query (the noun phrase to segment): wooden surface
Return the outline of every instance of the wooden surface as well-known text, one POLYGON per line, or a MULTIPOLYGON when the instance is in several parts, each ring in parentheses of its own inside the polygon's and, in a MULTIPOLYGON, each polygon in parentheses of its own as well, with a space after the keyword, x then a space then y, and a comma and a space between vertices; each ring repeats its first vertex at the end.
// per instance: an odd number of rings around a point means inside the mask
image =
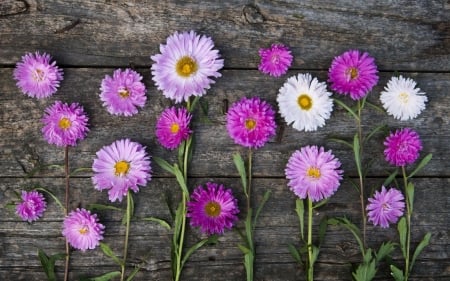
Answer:
MULTIPOLYGON (((39 246, 49 253, 64 252, 64 241, 60 234, 62 213, 52 200, 43 218, 32 224, 24 223, 5 205, 14 198, 15 191, 36 185, 44 186, 63 199, 64 189, 63 171, 59 169, 42 170, 29 179, 25 176, 37 166, 63 163, 63 150, 45 142, 40 133, 42 111, 56 100, 81 102, 90 117, 90 131, 87 138, 69 151, 71 168, 90 167, 97 150, 117 139, 127 137, 146 145, 151 155, 173 160, 173 154, 157 145, 154 132, 156 117, 170 103, 154 86, 150 76, 151 56, 159 51, 159 44, 175 31, 193 30, 211 36, 225 61, 223 75, 202 100, 207 112, 196 116, 194 127, 197 143, 190 171, 189 187, 212 180, 223 183, 232 188, 241 200, 240 207, 244 207, 239 178, 232 161, 232 153, 244 150, 234 144, 225 132, 225 114, 227 106, 244 96, 261 96, 275 106, 278 90, 290 75, 309 72, 325 81, 332 58, 351 48, 368 51, 375 58, 380 71, 380 82, 368 99, 379 105, 378 94, 392 75, 399 73, 416 80, 429 99, 426 110, 414 120, 401 122, 370 109, 364 112, 364 128, 370 129, 376 122, 385 123, 391 128, 412 127, 420 133, 424 148, 422 155, 433 152, 433 160, 415 177, 416 197, 412 239, 415 246, 426 232, 432 232, 431 242, 417 261, 411 280, 450 280, 449 238, 450 182, 450 21, 450 1, 337 1, 299 1, 295 0, 225 1, 124 1, 2 0, 0 6, 0 280, 45 280, 36 253, 39 246), (116 68, 132 66, 143 75, 148 91, 148 101, 138 115, 126 118, 109 115, 98 97, 101 79, 116 68), (45 100, 31 99, 20 93, 12 78, 13 67, 23 54, 37 50, 51 53, 64 70, 64 79, 57 94, 45 100), (279 41, 290 46, 295 58, 290 72, 277 80, 257 72, 258 49, 279 41)), ((265 190, 272 190, 272 196, 263 211, 256 232, 255 280, 304 280, 305 272, 298 267, 288 251, 287 243, 298 245, 298 220, 295 214, 295 197, 286 186, 284 168, 291 153, 303 145, 316 144, 330 148, 342 162, 346 176, 357 177, 351 151, 341 145, 329 141, 330 136, 351 139, 355 130, 354 122, 342 108, 336 107, 326 126, 313 133, 298 132, 286 126, 279 115, 277 136, 254 154, 254 199, 260 199, 265 190)), ((132 222, 130 242, 129 268, 144 264, 135 280, 170 280, 170 233, 158 225, 137 219, 132 222)), ((236 232, 227 232, 217 245, 202 248, 191 257, 183 273, 182 280, 245 280, 243 257, 237 246, 241 241, 236 232)), ((361 259, 353 236, 343 229, 330 226, 316 266, 315 280, 351 280, 351 264, 361 259)), ((178 191, 176 180, 154 164, 153 180, 135 196, 137 218, 151 216, 169 219, 170 214, 164 203, 166 195, 176 202, 178 191)), ((346 216, 356 223, 360 221, 358 194, 346 180, 328 204, 316 211, 315 222, 324 216, 346 216)), ((108 272, 118 268, 97 249, 84 253, 73 251, 71 266, 71 280, 108 272)), ((107 193, 94 191, 88 171, 71 178, 71 207, 86 207, 92 203, 108 204, 107 193)), ((368 144, 366 158, 374 160, 368 176, 368 186, 374 189, 380 186, 388 172, 382 153, 382 141, 385 135, 379 134, 368 144)), ((99 215, 106 228, 105 240, 118 252, 122 251, 124 231, 119 213, 100 211, 99 215)), ((398 238, 394 229, 383 230, 369 227, 369 246, 377 247, 382 241, 398 238)), ((388 268, 382 266, 375 280, 390 280, 388 268)), ((189 230, 187 238, 190 245, 198 239, 200 233, 189 230)), ((62 275, 63 265, 57 262, 58 276, 62 275)), ((394 261, 400 261, 399 250, 394 253, 394 261)))

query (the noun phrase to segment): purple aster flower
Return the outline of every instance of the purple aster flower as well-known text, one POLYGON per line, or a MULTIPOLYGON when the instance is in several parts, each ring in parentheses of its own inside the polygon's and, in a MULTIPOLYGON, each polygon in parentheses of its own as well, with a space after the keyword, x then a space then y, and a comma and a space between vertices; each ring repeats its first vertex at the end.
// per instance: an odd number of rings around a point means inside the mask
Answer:
POLYGON ((348 95, 354 100, 358 100, 366 96, 378 82, 377 67, 374 58, 370 56, 367 52, 362 53, 357 50, 350 50, 335 58, 334 59, 329 70, 329 82, 331 82, 331 88, 339 94, 348 95))
POLYGON ((63 78, 63 71, 56 66, 56 62, 54 61, 50 64, 51 56, 45 53, 41 54, 38 52, 33 53, 28 53, 23 56, 21 61, 17 63, 13 75, 14 79, 18 82, 16 84, 24 94, 28 95, 29 97, 44 98, 48 97, 54 94, 59 86, 60 82, 63 78))
POLYGON ((216 82, 210 78, 222 76, 218 71, 223 67, 223 61, 220 57, 218 50, 214 49, 214 43, 208 36, 199 35, 193 31, 180 33, 176 32, 167 38, 166 45, 160 45, 160 53, 150 57, 155 62, 151 68, 154 81, 159 90, 163 91, 163 95, 168 98, 175 100, 175 102, 187 101, 192 96, 203 96, 210 87, 210 84, 216 82))
POLYGON ((128 139, 114 141, 110 146, 105 146, 97 152, 92 166, 94 174, 92 178, 95 189, 100 190, 108 189, 109 200, 113 202, 117 200, 122 201, 122 197, 127 195, 129 188, 135 192, 139 192, 139 186, 145 186, 151 178, 150 158, 147 154, 144 146, 136 142, 133 142, 128 139))
POLYGON ((157 122, 156 127, 156 136, 158 140, 162 146, 168 149, 174 149, 178 147, 182 141, 186 140, 192 132, 189 127, 189 124, 192 116, 187 110, 186 108, 178 108, 172 107, 164 110, 157 122))
POLYGON ((227 113, 227 122, 226 126, 229 135, 236 143, 245 147, 254 148, 262 147, 271 137, 275 135, 276 126, 275 119, 275 113, 270 104, 258 97, 248 98, 243 97, 240 101, 234 103, 227 113))
POLYGON ((71 211, 67 217, 63 220, 63 226, 62 235, 65 236, 69 244, 74 248, 79 250, 84 251, 88 249, 93 249, 99 245, 99 241, 103 239, 104 228, 105 228, 103 224, 99 223, 99 219, 98 219, 96 214, 91 214, 90 210, 80 209, 76 209, 76 211, 71 211))
POLYGON ((368 212, 368 220, 374 224, 375 226, 379 225, 383 228, 389 227, 389 223, 396 223, 403 213, 405 207, 404 198, 403 194, 396 188, 390 188, 388 191, 383 185, 381 192, 376 191, 373 197, 368 199, 369 203, 366 208, 368 212))
POLYGON ((288 47, 282 44, 272 44, 270 48, 260 48, 259 53, 261 60, 258 69, 262 72, 266 74, 270 75, 274 77, 278 77, 286 73, 288 69, 292 63, 293 57, 288 47))
POLYGON ((89 130, 88 127, 88 118, 82 106, 77 103, 67 104, 57 100, 54 104, 46 108, 44 116, 41 121, 45 124, 42 131, 44 137, 49 144, 54 144, 58 146, 75 146, 77 141, 85 138, 89 130))
POLYGON ((22 191, 21 196, 22 202, 16 205, 16 213, 25 221, 31 222, 36 220, 43 215, 47 205, 44 196, 40 193, 36 191, 29 191, 31 192, 22 191))
POLYGON ((307 197, 313 202, 328 198, 333 195, 340 185, 340 180, 342 180, 342 175, 343 171, 339 169, 341 165, 340 161, 332 154, 331 150, 325 151, 323 147, 318 148, 317 146, 305 146, 293 153, 288 162, 285 171, 286 176, 290 190, 294 192, 299 198, 304 199, 307 197))
POLYGON ((397 130, 393 133, 391 132, 384 142, 385 148, 384 153, 386 161, 393 165, 398 166, 405 166, 413 163, 417 160, 419 156, 419 152, 422 150, 422 146, 420 138, 417 132, 409 128, 405 128, 403 129, 397 130))
POLYGON ((198 186, 191 195, 191 199, 187 204, 187 217, 191 218, 190 224, 194 227, 200 227, 202 232, 209 235, 216 234, 223 234, 225 229, 231 229, 238 219, 237 215, 239 212, 237 200, 233 195, 231 189, 225 189, 224 186, 214 183, 208 182, 205 189, 203 186, 198 186))
POLYGON ((137 107, 144 107, 147 98, 145 85, 141 82, 143 77, 135 71, 130 69, 120 70, 122 69, 116 69, 111 77, 107 74, 102 81, 100 90, 101 90, 100 98, 107 109, 109 113, 116 115, 132 116, 138 112, 137 107))

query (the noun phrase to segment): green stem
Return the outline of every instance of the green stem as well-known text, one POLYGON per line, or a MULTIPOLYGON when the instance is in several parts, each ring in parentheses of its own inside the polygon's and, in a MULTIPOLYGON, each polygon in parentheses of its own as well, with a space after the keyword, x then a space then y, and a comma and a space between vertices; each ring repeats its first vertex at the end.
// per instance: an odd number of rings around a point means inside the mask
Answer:
POLYGON ((366 226, 367 222, 365 206, 365 197, 364 180, 362 168, 363 145, 363 138, 361 120, 361 110, 362 112, 361 100, 358 100, 358 117, 357 121, 358 135, 360 147, 359 152, 359 156, 361 168, 361 171, 359 171, 360 196, 361 212, 362 218, 363 240, 363 245, 365 249, 366 247, 366 226))
POLYGON ((254 227, 255 227, 252 223, 252 218, 253 214, 251 206, 251 196, 252 174, 252 149, 249 149, 248 154, 248 180, 246 189, 247 189, 247 210, 248 214, 246 219, 248 220, 247 225, 250 229, 246 232, 249 237, 247 237, 248 248, 249 248, 251 253, 246 255, 247 261, 247 268, 246 266, 247 274, 247 281, 253 281, 254 271, 254 262, 255 252, 253 239, 254 233, 254 227))
POLYGON ((409 276, 410 270, 409 266, 410 262, 410 253, 411 231, 411 207, 413 203, 409 201, 410 195, 409 197, 408 191, 407 184, 408 186, 407 176, 405 166, 402 166, 402 170, 404 182, 404 186, 405 192, 407 212, 406 217, 406 232, 407 230, 406 247, 405 267, 404 272, 404 281, 407 281, 409 276))
POLYGON ((312 281, 313 279, 313 255, 312 234, 312 224, 313 216, 312 218, 313 208, 311 199, 307 198, 308 204, 308 234, 307 238, 308 258, 308 270, 307 277, 308 281, 312 281))
POLYGON ((130 191, 128 191, 127 200, 126 219, 126 229, 124 242, 123 261, 121 267, 121 279, 119 280, 123 281, 125 277, 126 262, 127 258, 128 246, 129 234, 130 230, 131 212, 132 199, 132 195, 130 191))
MULTIPOLYGON (((69 166, 69 159, 68 155, 69 147, 65 145, 64 156, 64 160, 65 182, 65 206, 64 215, 66 216, 68 215, 69 203, 69 188, 70 184, 69 177, 70 179, 69 166)), ((65 260, 64 281, 68 281, 68 277, 70 260, 70 249, 69 244, 67 239, 66 237, 65 246, 65 250, 66 256, 65 260)))
POLYGON ((248 181, 246 189, 247 189, 247 209, 250 209, 251 207, 251 201, 250 203, 251 193, 252 175, 252 151, 253 150, 249 149, 248 154, 248 181))

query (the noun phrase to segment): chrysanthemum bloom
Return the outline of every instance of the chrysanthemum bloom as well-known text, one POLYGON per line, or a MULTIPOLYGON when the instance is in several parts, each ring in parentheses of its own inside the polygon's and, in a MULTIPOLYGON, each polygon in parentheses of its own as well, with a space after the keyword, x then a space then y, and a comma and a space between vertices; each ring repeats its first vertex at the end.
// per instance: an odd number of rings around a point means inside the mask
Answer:
POLYGON ((388 191, 383 185, 381 192, 376 191, 372 198, 368 199, 369 203, 366 208, 368 212, 368 221, 373 223, 376 227, 378 225, 384 228, 388 228, 390 223, 396 223, 403 213, 405 206, 404 197, 402 193, 395 188, 390 188, 388 191))
POLYGON ((192 96, 203 96, 210 87, 210 84, 216 82, 210 78, 222 76, 218 71, 223 67, 223 61, 220 57, 218 50, 214 49, 214 44, 211 38, 198 34, 193 31, 180 33, 176 32, 167 38, 166 45, 160 45, 160 53, 150 57, 155 62, 151 67, 153 79, 159 90, 163 91, 163 95, 168 98, 175 100, 175 102, 187 101, 192 96))
POLYGON ((258 148, 263 146, 271 137, 275 135, 276 126, 275 119, 275 113, 270 104, 258 97, 248 98, 244 97, 239 101, 234 103, 228 111, 227 114, 227 123, 226 125, 228 133, 235 143, 250 148, 258 148))
POLYGON ((144 83, 142 83, 142 76, 134 70, 128 69, 123 70, 117 69, 113 72, 113 76, 106 75, 102 81, 100 90, 101 90, 100 98, 107 109, 109 113, 116 115, 132 116, 138 112, 138 107, 142 108, 145 104, 147 98, 146 95, 146 89, 144 83))
POLYGON ((388 114, 393 115, 395 119, 406 120, 416 118, 425 108, 425 104, 428 100, 424 92, 420 92, 420 88, 416 88, 416 82, 409 78, 405 78, 401 75, 398 77, 392 77, 387 84, 387 85, 381 93, 380 100, 383 106, 388 113, 388 114))
POLYGON ((325 82, 320 82, 309 74, 297 74, 299 75, 290 77, 284 85, 280 88, 277 100, 281 116, 284 117, 287 124, 291 124, 296 129, 300 131, 314 131, 325 125, 325 120, 330 118, 331 113, 333 109, 333 102, 330 97, 331 93, 327 91, 325 82))
POLYGON ((62 235, 65 236, 69 244, 74 248, 79 250, 84 251, 88 249, 93 249, 99 245, 99 241, 103 239, 103 235, 105 227, 99 221, 96 214, 91 214, 90 210, 80 209, 76 209, 75 211, 71 211, 67 217, 63 220, 63 226, 62 235))
POLYGON ((367 52, 362 53, 357 50, 350 50, 335 58, 334 59, 329 70, 329 82, 331 82, 331 89, 340 94, 349 95, 354 100, 358 100, 367 95, 378 82, 377 67, 374 58, 370 56, 367 52))
POLYGON ((162 146, 168 149, 174 149, 178 147, 182 141, 186 140, 192 132, 189 127, 190 121, 192 116, 187 110, 186 108, 178 108, 172 107, 164 110, 157 122, 156 127, 156 136, 158 140, 162 146))
POLYGON ((340 180, 342 180, 342 175, 343 171, 339 169, 341 165, 340 161, 332 154, 331 150, 325 151, 323 147, 318 148, 317 146, 305 146, 293 153, 288 162, 285 171, 286 178, 288 179, 288 185, 290 188, 299 198, 304 199, 307 197, 313 202, 328 198, 333 195, 340 185, 340 180))
POLYGON ((191 199, 187 204, 187 217, 190 217, 190 224, 194 227, 200 227, 202 232, 209 235, 216 234, 223 234, 225 229, 231 229, 238 219, 237 215, 239 212, 237 200, 233 195, 231 189, 225 189, 224 186, 214 183, 208 182, 205 189, 203 186, 198 186, 191 195, 191 199))
POLYGON ((85 138, 89 130, 88 127, 88 118, 82 106, 77 103, 67 104, 57 100, 54 104, 46 108, 44 116, 42 119, 44 126, 42 129, 43 136, 49 144, 54 144, 58 146, 75 146, 77 141, 85 138))
POLYGON ((63 77, 63 70, 58 67, 55 61, 51 62, 51 56, 45 53, 41 54, 38 52, 33 53, 28 53, 23 56, 21 61, 17 63, 13 74, 14 78, 17 82, 16 84, 23 93, 31 97, 42 98, 48 97, 52 95, 56 92, 63 77))
POLYGON ((136 142, 133 142, 128 139, 114 141, 110 146, 105 146, 96 153, 96 158, 93 163, 93 170, 94 174, 92 178, 95 189, 100 190, 108 189, 109 200, 113 202, 117 200, 122 201, 123 196, 127 195, 129 189, 135 192, 139 192, 139 186, 145 186, 151 178, 150 158, 147 154, 144 146, 136 142))
POLYGON ((25 221, 31 222, 36 220, 43 215, 47 205, 44 196, 40 193, 36 191, 29 191, 31 192, 22 191, 21 196, 22 202, 16 205, 16 213, 25 221))
POLYGON ((384 143, 385 147, 384 153, 386 161, 393 165, 398 166, 405 166, 413 163, 418 159, 420 151, 422 150, 422 146, 420 138, 417 132, 409 128, 405 128, 403 129, 397 130, 393 133, 391 132, 389 136, 385 139, 384 143))
POLYGON ((278 77, 286 73, 288 69, 292 63, 293 57, 289 48, 282 44, 272 44, 270 48, 260 48, 259 53, 261 60, 258 69, 262 72, 266 74, 270 75, 274 77, 278 77))

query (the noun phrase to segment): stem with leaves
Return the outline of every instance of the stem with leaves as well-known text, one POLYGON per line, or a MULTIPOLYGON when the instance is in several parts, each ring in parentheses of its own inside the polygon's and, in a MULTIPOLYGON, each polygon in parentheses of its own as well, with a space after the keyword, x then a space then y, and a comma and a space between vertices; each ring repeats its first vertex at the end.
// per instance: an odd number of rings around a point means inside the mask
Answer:
POLYGON ((313 204, 312 202, 309 198, 307 199, 308 203, 308 234, 307 238, 308 258, 308 266, 307 277, 308 281, 313 281, 313 268, 314 264, 313 255, 312 232, 312 225, 313 215, 312 217, 313 209, 313 204))
MULTIPOLYGON (((69 204, 69 192, 70 182, 69 177, 70 179, 69 166, 69 156, 68 158, 69 151, 69 147, 65 145, 64 154, 64 162, 65 184, 65 203, 64 214, 65 218, 68 214, 69 204)), ((65 244, 65 253, 66 255, 65 260, 64 281, 68 281, 69 275, 70 253, 70 249, 69 244, 67 239, 66 237, 65 244)))
POLYGON ((123 257, 121 265, 121 281, 125 280, 126 263, 128 250, 128 245, 130 228, 131 218, 133 214, 134 206, 134 204, 131 191, 129 189, 127 196, 127 205, 125 215, 125 235, 124 242, 123 257))

